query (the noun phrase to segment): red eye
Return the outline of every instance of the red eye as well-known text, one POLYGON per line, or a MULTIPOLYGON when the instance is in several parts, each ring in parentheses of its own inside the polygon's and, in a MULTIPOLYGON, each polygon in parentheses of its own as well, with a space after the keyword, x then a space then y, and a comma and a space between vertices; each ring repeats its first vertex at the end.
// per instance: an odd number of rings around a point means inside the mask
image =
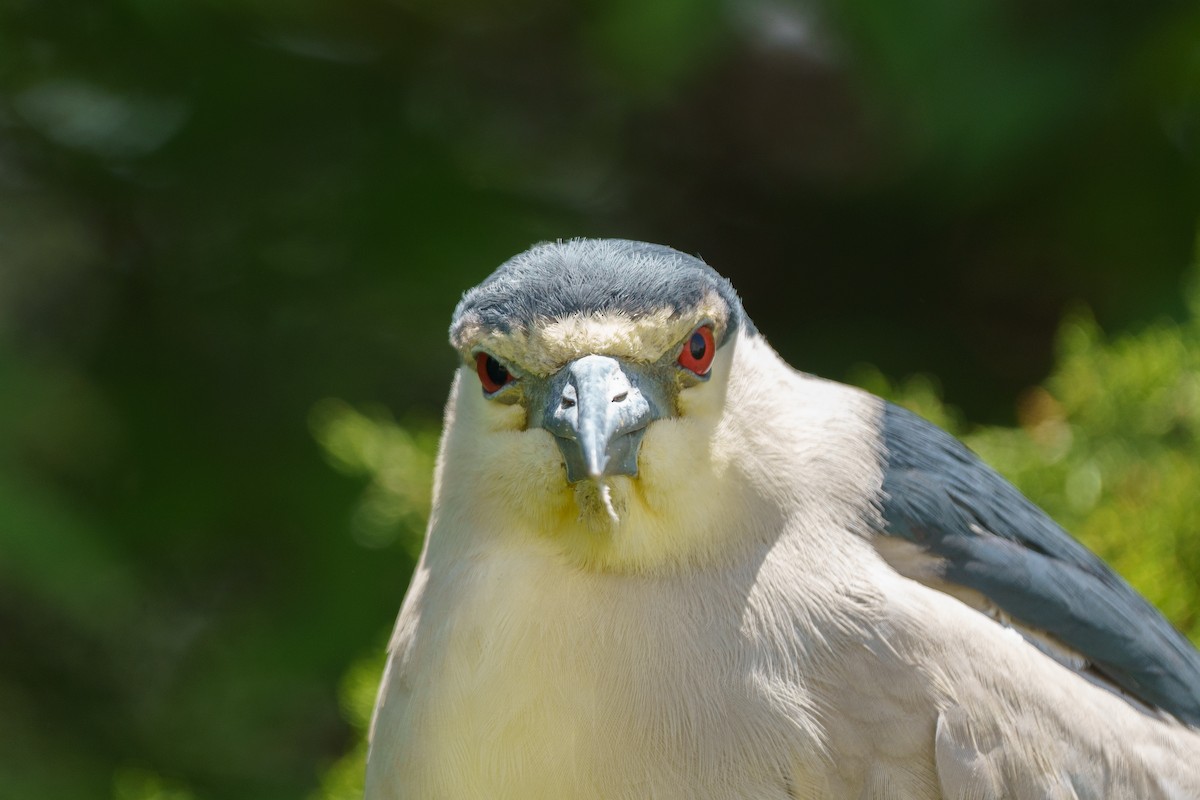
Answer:
POLYGON ((682 366, 698 375, 705 375, 710 369, 715 353, 715 347, 712 329, 708 326, 704 326, 697 329, 683 347, 678 358, 678 363, 682 366))
POLYGON ((477 373, 485 391, 489 394, 494 393, 513 380, 511 373, 496 359, 487 353, 481 352, 476 355, 476 361, 477 373))

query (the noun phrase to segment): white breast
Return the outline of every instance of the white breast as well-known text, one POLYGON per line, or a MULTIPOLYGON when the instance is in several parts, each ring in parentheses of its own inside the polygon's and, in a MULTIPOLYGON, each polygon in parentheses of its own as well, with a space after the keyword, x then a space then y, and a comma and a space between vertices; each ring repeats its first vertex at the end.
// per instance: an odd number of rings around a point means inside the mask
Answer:
POLYGON ((697 592, 692 578, 654 579, 564 571, 545 562, 552 553, 526 552, 508 557, 482 560, 430 581, 414 604, 437 612, 424 615, 392 667, 375 726, 374 750, 388 755, 371 761, 368 798, 480 797, 497 798, 632 797, 690 798, 783 797, 797 752, 817 752, 814 727, 805 719, 810 702, 801 684, 781 693, 765 653, 753 644, 764 628, 745 621, 745 593, 755 577, 749 563, 740 581, 725 581, 721 590, 697 592))

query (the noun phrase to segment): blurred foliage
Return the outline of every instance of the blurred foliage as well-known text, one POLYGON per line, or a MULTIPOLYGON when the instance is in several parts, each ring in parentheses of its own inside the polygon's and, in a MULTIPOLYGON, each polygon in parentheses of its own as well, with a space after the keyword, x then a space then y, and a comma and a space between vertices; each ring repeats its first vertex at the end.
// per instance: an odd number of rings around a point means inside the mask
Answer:
POLYGON ((194 795, 185 789, 169 785, 159 776, 151 772, 135 769, 123 769, 118 771, 114 779, 113 800, 194 800, 194 795))
POLYGON ((340 697, 344 718, 352 726, 355 737, 355 745, 322 774, 320 789, 309 800, 361 800, 363 795, 368 744, 368 732, 376 696, 386 661, 386 649, 381 647, 371 654, 361 659, 352 666, 343 680, 340 689, 340 697))
MULTIPOLYGON (((423 530, 431 499, 433 464, 438 432, 431 424, 411 424, 411 431, 395 423, 384 409, 377 411, 374 416, 367 416, 340 401, 326 400, 315 406, 310 419, 315 436, 337 469, 349 475, 370 477, 370 483, 353 514, 353 528, 356 540, 368 547, 386 547, 402 535, 423 530)), ((405 543, 414 558, 419 554, 421 543, 420 537, 410 537, 405 543)))
POLYGON ((372 671, 419 547, 436 418, 455 359, 444 341, 448 316, 461 292, 533 240, 578 235, 616 235, 662 242, 703 255, 734 281, 758 325, 792 364, 843 380, 865 359, 882 375, 937 375, 901 385, 900 393, 946 419, 1190 628, 1191 595, 1153 572, 1193 574, 1194 399, 1195 336, 1179 286, 1190 261, 1200 203, 1200 7, 1168 0, 1131 4, 845 0, 592 0, 576 4, 466 0, 108 0, 0 0, 0 642, 0 793, 20 797, 180 797, 270 800, 353 792, 357 743, 372 671), (1064 312, 1082 302, 1111 340, 1078 313, 1054 346, 1064 312))

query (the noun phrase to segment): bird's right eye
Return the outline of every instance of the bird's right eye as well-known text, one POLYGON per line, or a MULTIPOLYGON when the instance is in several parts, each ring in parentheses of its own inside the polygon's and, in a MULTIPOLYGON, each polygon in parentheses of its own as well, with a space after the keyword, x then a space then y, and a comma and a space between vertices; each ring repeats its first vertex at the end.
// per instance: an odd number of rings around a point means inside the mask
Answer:
POLYGON ((512 374, 496 359, 488 353, 483 352, 476 354, 476 362, 477 374, 486 393, 491 394, 498 391, 513 380, 512 374))

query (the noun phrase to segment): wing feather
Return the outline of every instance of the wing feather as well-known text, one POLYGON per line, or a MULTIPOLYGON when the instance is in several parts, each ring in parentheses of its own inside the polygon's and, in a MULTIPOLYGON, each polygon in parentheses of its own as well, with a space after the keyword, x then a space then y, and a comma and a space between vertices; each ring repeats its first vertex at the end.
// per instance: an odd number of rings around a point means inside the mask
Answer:
POLYGON ((882 425, 885 459, 882 505, 885 534, 911 541, 939 560, 942 580, 977 591, 1020 624, 1045 633, 1087 658, 1096 670, 1132 696, 1195 727, 1200 727, 1200 654, 1165 618, 1113 571, 955 438, 909 411, 885 403, 882 425))

